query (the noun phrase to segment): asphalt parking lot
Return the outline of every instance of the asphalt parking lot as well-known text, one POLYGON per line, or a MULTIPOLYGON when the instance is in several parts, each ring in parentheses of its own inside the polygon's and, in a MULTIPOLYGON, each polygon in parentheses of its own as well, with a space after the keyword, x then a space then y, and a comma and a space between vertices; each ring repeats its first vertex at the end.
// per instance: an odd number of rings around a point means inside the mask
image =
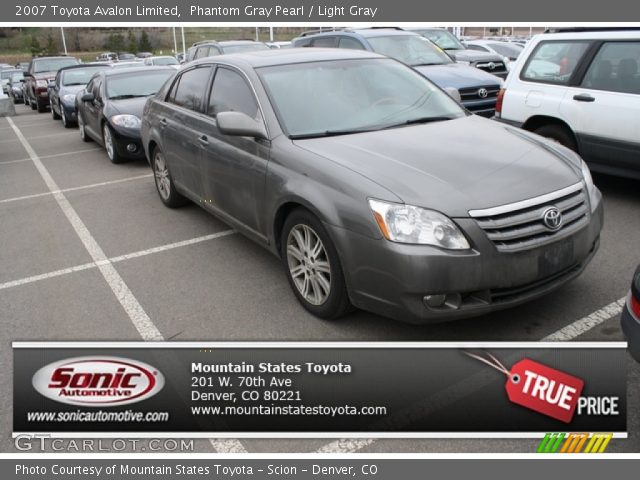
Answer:
MULTIPOLYGON (((11 340, 188 340, 409 341, 452 341, 623 340, 618 321, 620 300, 627 294, 632 274, 640 259, 640 184, 636 181, 596 175, 595 180, 605 200, 605 225, 598 254, 582 276, 555 293, 521 307, 465 321, 427 326, 409 326, 359 311, 337 322, 320 321, 306 312, 296 301, 278 259, 194 205, 171 211, 158 199, 150 169, 144 160, 114 166, 96 143, 82 143, 76 128, 66 129, 49 114, 38 114, 23 105, 16 105, 17 116, 0 120, 0 307, 2 344, 0 380, 0 451, 15 451, 11 437, 12 372, 11 340)), ((493 451, 534 452, 537 440, 357 440, 353 441, 252 439, 239 441, 196 441, 198 451, 299 452, 329 451, 386 452, 489 452, 493 451)), ((628 357, 629 440, 613 441, 608 451, 640 451, 640 366, 628 357)))

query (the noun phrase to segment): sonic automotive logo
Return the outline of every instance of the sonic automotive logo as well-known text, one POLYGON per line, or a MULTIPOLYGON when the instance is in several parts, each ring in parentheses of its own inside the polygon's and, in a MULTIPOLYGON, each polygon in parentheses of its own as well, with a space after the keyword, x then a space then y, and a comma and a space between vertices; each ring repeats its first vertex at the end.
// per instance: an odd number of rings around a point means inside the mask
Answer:
POLYGON ((164 386, 164 377, 160 371, 146 363, 125 358, 102 356, 93 357, 77 357, 54 362, 39 369, 33 377, 32 384, 36 391, 48 398, 65 404, 102 407, 125 405, 148 399, 158 393, 164 386))

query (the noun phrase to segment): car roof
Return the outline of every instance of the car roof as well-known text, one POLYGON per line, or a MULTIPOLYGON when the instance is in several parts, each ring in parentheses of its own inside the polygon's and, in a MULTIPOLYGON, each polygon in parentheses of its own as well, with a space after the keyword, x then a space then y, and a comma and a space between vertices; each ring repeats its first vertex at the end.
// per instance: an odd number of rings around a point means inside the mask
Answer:
POLYGON ((610 39, 640 39, 640 28, 635 30, 603 30, 583 31, 579 31, 555 33, 546 33, 540 34, 535 37, 538 40, 567 39, 601 40, 610 39))
POLYGON ((134 66, 136 67, 124 68, 112 68, 101 72, 105 77, 109 77, 113 76, 124 75, 132 73, 148 73, 160 71, 164 71, 175 72, 176 70, 169 66, 134 66))
POLYGON ((107 67, 109 67, 109 64, 101 63, 87 63, 83 64, 73 65, 65 67, 64 67, 59 70, 60 72, 64 72, 70 70, 74 70, 86 68, 107 67))
POLYGON ((222 56, 216 56, 199 59, 189 64, 190 65, 213 63, 227 63, 239 65, 241 64, 250 66, 254 68, 320 61, 374 58, 387 58, 372 52, 361 50, 322 48, 306 48, 281 49, 272 49, 230 54, 226 54, 222 56))
POLYGON ((354 34, 359 35, 365 38, 369 38, 387 36, 398 36, 419 35, 412 31, 391 27, 376 27, 374 28, 353 28, 322 32, 304 35, 300 38, 308 38, 324 36, 343 35, 352 35, 354 34))

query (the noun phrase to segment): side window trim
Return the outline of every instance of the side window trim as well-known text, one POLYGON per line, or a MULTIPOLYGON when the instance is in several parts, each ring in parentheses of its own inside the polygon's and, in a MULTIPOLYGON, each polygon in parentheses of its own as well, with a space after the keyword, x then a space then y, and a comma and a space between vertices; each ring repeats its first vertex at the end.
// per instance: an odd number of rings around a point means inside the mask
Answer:
POLYGON ((208 114, 210 103, 210 97, 213 92, 213 88, 215 80, 215 75, 223 68, 228 69, 240 75, 251 90, 254 99, 257 105, 261 120, 267 133, 267 137, 271 138, 269 127, 267 123, 263 108, 255 88, 253 84, 246 74, 246 73, 234 66, 226 63, 219 62, 214 65, 215 72, 209 83, 209 93, 207 96, 206 108, 204 113, 211 121, 216 122, 216 119, 208 114))

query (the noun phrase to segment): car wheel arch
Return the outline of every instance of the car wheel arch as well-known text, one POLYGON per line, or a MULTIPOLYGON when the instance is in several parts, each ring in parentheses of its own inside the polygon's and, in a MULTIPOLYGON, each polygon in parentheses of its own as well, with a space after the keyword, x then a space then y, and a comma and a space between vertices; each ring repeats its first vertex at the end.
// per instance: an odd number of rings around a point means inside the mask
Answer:
POLYGON ((550 125, 554 125, 559 126, 565 128, 575 139, 575 133, 568 123, 561 119, 557 117, 542 115, 537 115, 531 117, 526 120, 522 126, 523 129, 533 132, 537 129, 543 126, 550 125))
POLYGON ((311 213, 323 223, 332 223, 327 221, 326 216, 321 213, 314 205, 304 199, 298 197, 284 200, 275 210, 275 214, 273 216, 272 226, 273 244, 279 255, 281 246, 281 236, 286 220, 291 213, 299 208, 304 209, 311 213))

